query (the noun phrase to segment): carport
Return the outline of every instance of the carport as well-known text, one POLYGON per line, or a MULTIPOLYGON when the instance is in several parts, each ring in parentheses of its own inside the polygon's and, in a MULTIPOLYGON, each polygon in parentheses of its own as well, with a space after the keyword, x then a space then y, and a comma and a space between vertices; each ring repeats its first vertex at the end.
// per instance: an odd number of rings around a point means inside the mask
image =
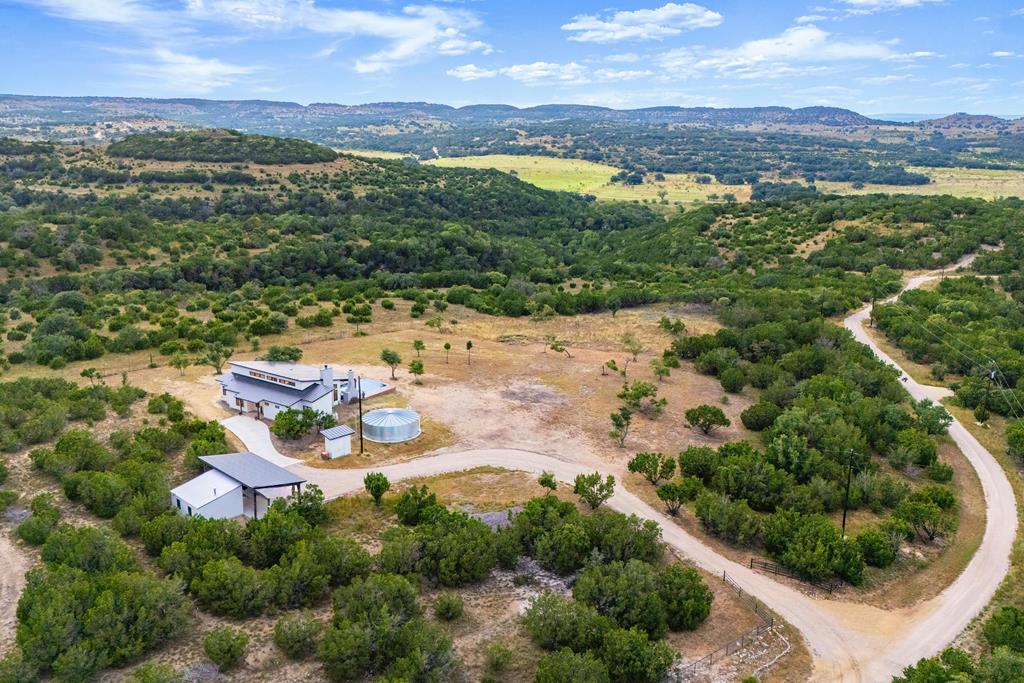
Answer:
POLYGON ((294 494, 301 490, 301 486, 306 480, 252 452, 240 452, 227 454, 200 456, 199 460, 212 469, 218 471, 242 485, 243 505, 248 516, 250 503, 252 518, 257 520, 261 498, 264 502, 264 511, 273 499, 294 494))

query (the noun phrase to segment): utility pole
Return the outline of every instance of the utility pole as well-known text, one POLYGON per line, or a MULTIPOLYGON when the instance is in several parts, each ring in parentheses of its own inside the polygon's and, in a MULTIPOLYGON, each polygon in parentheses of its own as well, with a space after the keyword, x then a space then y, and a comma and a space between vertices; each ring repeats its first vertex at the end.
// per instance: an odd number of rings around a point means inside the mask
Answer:
POLYGON ((852 456, 856 454, 856 450, 848 449, 845 453, 847 457, 847 477, 844 498, 842 522, 842 537, 845 538, 845 532, 850 490, 852 478, 853 464, 853 460, 852 456))
POLYGON ((359 417, 358 424, 359 428, 360 448, 360 454, 364 454, 363 423, 363 410, 362 405, 363 393, 361 389, 361 375, 357 380, 358 407, 359 417))

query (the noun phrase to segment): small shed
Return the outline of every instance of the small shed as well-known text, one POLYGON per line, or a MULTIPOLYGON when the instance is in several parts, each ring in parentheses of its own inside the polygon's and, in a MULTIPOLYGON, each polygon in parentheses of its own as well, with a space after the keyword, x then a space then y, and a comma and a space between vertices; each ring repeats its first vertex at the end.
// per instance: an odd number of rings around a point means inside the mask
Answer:
POLYGON ((362 417, 364 437, 378 443, 400 443, 417 438, 421 434, 420 417, 416 412, 401 408, 380 408, 367 413, 362 417))
POLYGON ((199 516, 215 519, 229 519, 243 515, 243 503, 242 486, 239 482, 216 470, 210 470, 194 478, 171 490, 171 505, 180 514, 187 516, 199 516))
POLYGON ((337 426, 319 431, 324 440, 324 452, 329 459, 333 459, 351 454, 351 437, 355 433, 353 429, 346 425, 337 425, 337 426))

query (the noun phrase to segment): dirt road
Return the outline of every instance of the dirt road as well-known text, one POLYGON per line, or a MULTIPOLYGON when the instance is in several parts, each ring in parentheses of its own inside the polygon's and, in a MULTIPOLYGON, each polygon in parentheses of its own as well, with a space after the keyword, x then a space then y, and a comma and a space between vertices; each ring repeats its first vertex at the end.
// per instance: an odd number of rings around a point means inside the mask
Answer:
MULTIPOLYGON (((715 553, 660 512, 620 487, 608 504, 614 509, 660 522, 665 542, 709 572, 719 574, 724 571, 801 632, 815 656, 812 680, 872 683, 886 681, 919 658, 935 654, 953 640, 986 605, 1007 572, 1017 524, 1016 503, 1009 482, 996 460, 957 422, 952 423, 949 433, 978 473, 986 497, 986 529, 981 545, 963 573, 939 595, 910 609, 886 610, 868 605, 813 598, 715 553)), ((549 469, 561 482, 571 482, 577 474, 595 470, 595 460, 570 453, 568 458, 519 449, 475 449, 440 453, 408 462, 376 468, 393 481, 426 477, 483 466, 493 466, 536 473, 549 469)), ((369 470, 324 470, 299 465, 292 468, 323 488, 330 498, 362 490, 362 478, 369 470)), ((883 361, 896 365, 869 337, 862 326, 871 313, 868 307, 849 316, 844 323, 859 341, 869 346, 883 361)), ((908 378, 905 386, 914 399, 942 397, 935 387, 925 387, 908 378)), ((917 287, 938 276, 930 273, 910 280, 907 288, 917 287)), ((969 257, 957 265, 969 265, 969 257)))

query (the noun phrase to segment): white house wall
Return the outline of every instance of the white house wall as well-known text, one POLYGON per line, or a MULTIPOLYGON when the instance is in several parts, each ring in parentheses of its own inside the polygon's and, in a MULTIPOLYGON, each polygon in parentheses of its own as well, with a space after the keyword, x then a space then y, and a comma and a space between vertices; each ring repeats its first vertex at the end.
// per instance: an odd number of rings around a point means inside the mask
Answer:
POLYGON ((213 500, 202 507, 198 514, 204 517, 212 519, 230 519, 243 515, 243 507, 242 488, 239 487, 213 500))

